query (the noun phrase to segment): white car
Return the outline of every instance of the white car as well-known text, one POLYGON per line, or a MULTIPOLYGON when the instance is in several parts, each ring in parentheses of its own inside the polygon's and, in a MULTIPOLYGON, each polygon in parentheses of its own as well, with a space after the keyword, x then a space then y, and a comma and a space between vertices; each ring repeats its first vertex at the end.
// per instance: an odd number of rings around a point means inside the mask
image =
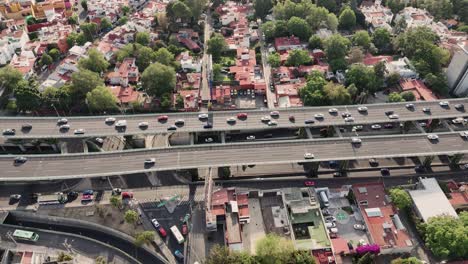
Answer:
POLYGON ((464 119, 460 117, 457 118, 452 120, 452 123, 455 124, 462 124, 464 121, 464 119))
POLYGON ((378 130, 381 129, 381 125, 375 124, 370 127, 374 130, 378 130))
POLYGON ((368 108, 363 106, 364 107, 359 107, 356 109, 360 112, 367 112, 368 108))
POLYGON ((389 118, 392 119, 397 119, 400 117, 396 114, 391 114, 393 115, 389 115, 389 118))
POLYGON ((324 217, 325 221, 330 222, 335 222, 336 221, 336 217, 332 216, 326 216, 324 217))
POLYGON ((138 127, 142 128, 146 128, 150 125, 149 124, 148 122, 140 122, 138 125, 138 127))
POLYGON ((125 120, 120 120, 114 125, 117 127, 126 127, 127 125, 127 121, 125 120))
POLYGON ((69 121, 65 118, 62 118, 58 119, 57 123, 58 125, 67 124, 68 122, 69 121))
POLYGON ((232 117, 228 118, 227 117, 226 121, 228 124, 232 124, 236 123, 236 118, 232 117))
POLYGON ((438 135, 434 134, 430 134, 426 136, 428 137, 427 138, 430 140, 438 140, 439 139, 438 135))
POLYGON ((359 144, 363 142, 362 141, 361 139, 356 137, 352 137, 351 139, 351 143, 355 144, 359 144))
POLYGON ((278 117, 279 116, 279 112, 277 111, 272 111, 271 113, 270 111, 270 116, 274 117, 278 117))
POLYGON ((269 122, 271 120, 269 116, 263 116, 261 119, 262 122, 269 122))
POLYGON ((102 138, 95 138, 95 141, 101 144, 105 143, 104 142, 104 139, 102 138))
POLYGON ((407 109, 414 109, 414 104, 410 103, 405 105, 407 109))
POLYGON ((268 124, 268 126, 276 126, 277 124, 277 122, 275 121, 269 121, 268 124))
POLYGON ((426 113, 430 113, 431 111, 431 109, 429 108, 423 108, 422 111, 426 113))
POLYGON ((114 123, 116 120, 117 119, 113 117, 109 117, 105 119, 105 123, 114 123))
POLYGON ((304 155, 304 159, 314 159, 314 154, 310 153, 305 153, 304 155))
POLYGON ((159 222, 154 218, 152 219, 151 220, 151 221, 153 225, 155 228, 159 228, 160 226, 159 222))
POLYGON ((334 108, 332 108, 327 111, 331 114, 335 114, 338 113, 338 109, 334 108))
POLYGON ((247 136, 246 139, 249 140, 255 140, 255 136, 253 135, 249 135, 251 136, 247 136))
POLYGON ((148 165, 155 164, 156 160, 155 158, 147 158, 149 159, 145 159, 144 164, 148 165))
POLYGON ((214 141, 213 138, 209 137, 210 138, 205 138, 205 143, 212 143, 214 141))
POLYGON ((359 224, 354 224, 354 229, 359 230, 365 231, 366 229, 367 228, 363 225, 359 224))
POLYGON ((336 223, 334 222, 325 222, 325 226, 328 228, 335 228, 336 227, 336 223))
POLYGON ((62 125, 59 127, 59 130, 69 130, 70 129, 70 125, 66 124, 62 125))
POLYGON ((324 115, 320 113, 318 113, 313 116, 317 119, 323 119, 324 117, 324 115))
POLYGON ((347 117, 343 120, 346 122, 354 122, 354 118, 352 117, 347 117))
POLYGON ((81 134, 85 134, 85 130, 83 129, 76 129, 75 131, 74 129, 74 134, 77 135, 81 134))
POLYGON ((447 101, 443 101, 439 102, 439 105, 443 107, 445 107, 449 106, 449 102, 447 101))
POLYGON ((468 139, 468 131, 463 131, 459 133, 461 137, 466 139, 467 137, 468 139))
POLYGON ((207 119, 208 118, 208 114, 204 113, 200 114, 198 116, 199 119, 207 119))

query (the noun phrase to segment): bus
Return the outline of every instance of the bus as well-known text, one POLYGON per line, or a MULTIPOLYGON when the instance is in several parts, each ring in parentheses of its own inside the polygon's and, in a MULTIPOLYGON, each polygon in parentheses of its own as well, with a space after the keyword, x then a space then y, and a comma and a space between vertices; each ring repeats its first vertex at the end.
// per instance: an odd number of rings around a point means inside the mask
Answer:
POLYGON ((13 234, 14 239, 23 240, 36 242, 39 238, 39 235, 36 233, 29 231, 22 230, 18 229, 16 229, 13 234))
POLYGON ((180 232, 176 225, 175 225, 170 228, 170 229, 172 233, 180 245, 181 244, 185 242, 184 238, 180 232))
POLYGON ((57 194, 43 195, 39 195, 38 197, 38 201, 39 205, 45 205, 62 204, 67 202, 67 196, 62 193, 55 193, 57 194))

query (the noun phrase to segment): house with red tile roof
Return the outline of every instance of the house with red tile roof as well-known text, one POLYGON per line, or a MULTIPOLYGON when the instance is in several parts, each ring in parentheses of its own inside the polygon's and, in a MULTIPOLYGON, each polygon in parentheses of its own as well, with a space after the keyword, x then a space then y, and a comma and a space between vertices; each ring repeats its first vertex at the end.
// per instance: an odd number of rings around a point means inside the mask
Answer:
POLYGON ((183 109, 180 110, 189 111, 198 111, 199 93, 199 89, 193 89, 189 90, 182 90, 178 91, 178 94, 174 96, 174 103, 175 105, 177 101, 177 97, 179 96, 184 99, 183 100, 183 109))
POLYGON ((107 87, 117 99, 118 104, 122 107, 125 108, 129 107, 131 104, 136 102, 143 103, 147 97, 145 93, 137 91, 131 87, 111 86, 107 86, 107 87))
POLYGON ((308 44, 303 42, 301 42, 299 38, 294 36, 289 36, 291 37, 283 37, 275 38, 274 43, 275 48, 278 52, 281 51, 289 50, 294 49, 301 49, 306 48, 308 44))
POLYGON ((421 100, 430 101, 436 100, 439 98, 422 82, 424 81, 413 79, 404 79, 400 80, 399 84, 402 89, 402 91, 408 91, 413 93, 414 94, 417 101, 421 100))
POLYGON ((244 48, 238 48, 237 51, 236 61, 236 65, 230 67, 230 73, 234 74, 234 78, 239 84, 239 89, 255 89, 256 92, 261 93, 265 93, 266 86, 264 81, 263 76, 259 76, 258 71, 256 71, 256 64, 255 51, 250 49, 244 48))
POLYGON ((382 183, 365 183, 353 185, 352 189, 356 200, 367 227, 371 244, 377 244, 380 248, 382 254, 408 253, 413 249, 414 244, 406 228, 401 221, 397 211, 386 194, 385 189, 382 183))
POLYGON ((15 54, 10 62, 10 65, 22 73, 24 78, 27 79, 34 74, 34 64, 36 60, 36 57, 32 51, 22 51, 19 55, 15 54))
POLYGON ((177 33, 176 37, 179 43, 183 44, 185 46, 190 50, 193 52, 200 52, 201 48, 200 47, 197 43, 198 37, 199 39, 198 33, 191 29, 182 29, 177 33))
POLYGON ((232 104, 231 92, 235 90, 229 85, 219 85, 215 87, 214 92, 213 99, 215 103, 220 105, 227 106, 231 106, 232 104))
POLYGON ((381 5, 381 0, 376 0, 375 2, 365 1, 361 3, 360 9, 364 16, 366 24, 369 26, 372 32, 378 28, 384 28, 391 32, 392 30, 391 23, 393 18, 393 14, 390 9, 385 6, 381 5))
POLYGON ((378 63, 382 61, 386 62, 390 62, 393 61, 393 57, 391 56, 381 55, 375 56, 369 53, 367 53, 364 58, 363 60, 363 64, 367 66, 373 66, 378 63))
POLYGON ((447 187, 448 187, 450 191, 449 196, 450 196, 449 201, 454 208, 455 210, 460 209, 464 210, 468 209, 468 184, 466 183, 458 183, 452 180, 451 180, 447 183, 447 187))
POLYGON ((134 83, 138 82, 139 78, 139 72, 138 68, 135 63, 137 59, 133 58, 126 58, 120 63, 116 64, 114 72, 109 73, 107 77, 110 84, 115 85, 119 85, 123 87, 127 87, 130 83, 134 83))

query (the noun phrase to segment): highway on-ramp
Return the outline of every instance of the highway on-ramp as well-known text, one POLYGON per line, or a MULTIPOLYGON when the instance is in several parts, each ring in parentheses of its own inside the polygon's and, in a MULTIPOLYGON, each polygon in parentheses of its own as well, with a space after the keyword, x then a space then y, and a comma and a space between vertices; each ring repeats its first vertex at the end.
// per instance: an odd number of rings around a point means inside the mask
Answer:
POLYGON ((181 119, 185 120, 185 125, 178 127, 176 131, 183 132, 218 131, 249 130, 276 128, 297 128, 306 126, 315 127, 350 124, 369 124, 396 121, 405 121, 463 117, 468 114, 464 110, 457 110, 454 106, 460 103, 468 108, 468 98, 446 100, 451 104, 447 107, 441 107, 438 101, 429 101, 413 102, 414 109, 405 108, 406 103, 375 104, 365 106, 369 109, 365 112, 359 112, 358 108, 364 105, 332 106, 339 111, 334 116, 327 111, 333 107, 311 107, 279 109, 279 118, 273 119, 277 121, 277 126, 269 126, 265 122, 261 122, 261 117, 270 115, 270 110, 231 111, 209 112, 208 121, 200 121, 198 117, 199 113, 175 113, 165 114, 170 118, 165 122, 158 122, 157 117, 164 114, 155 114, 114 116, 119 120, 127 120, 127 130, 118 132, 113 124, 105 124, 105 116, 81 117, 68 117, 70 129, 67 133, 61 133, 57 124, 58 117, 0 117, 0 129, 16 129, 16 136, 4 136, 4 138, 57 138, 90 137, 120 135, 151 134, 168 133, 167 127, 174 124, 176 120, 181 119), (346 123, 340 113, 349 112, 355 121, 346 123), (389 110, 400 116, 398 119, 391 119, 386 114, 389 110), (22 124, 31 124, 33 128, 29 131, 21 131, 22 124), (73 135, 74 129, 85 129, 85 135, 73 135), (143 130, 138 127, 139 122, 149 122, 148 128, 143 130), (237 113, 247 113, 248 117, 244 120, 237 119, 237 113), (315 124, 305 125, 303 121, 314 118, 315 124), (228 124, 226 120, 232 117, 236 119, 236 124, 228 124), (431 108, 430 114, 423 112, 422 108, 431 108), (316 119, 315 114, 323 114, 324 119, 316 119), (212 123, 212 128, 207 129, 203 126, 208 123, 212 123), (294 122, 289 120, 290 115, 296 117, 294 122))
POLYGON ((19 166, 14 166, 13 155, 0 156, 0 181, 24 181, 105 176, 145 172, 194 168, 247 165, 254 164, 283 164, 308 161, 350 160, 360 159, 406 157, 437 155, 451 155, 459 153, 468 153, 468 142, 457 133, 439 133, 439 140, 430 141, 425 134, 407 135, 361 137, 363 144, 353 145, 350 138, 342 138, 284 141, 256 143, 217 144, 198 146, 191 146, 99 153, 51 155, 26 155, 29 161, 19 166), (156 162, 154 166, 144 167, 144 161, 149 158, 155 158, 156 162), (304 153, 311 153, 316 157, 312 160, 304 160, 304 153))

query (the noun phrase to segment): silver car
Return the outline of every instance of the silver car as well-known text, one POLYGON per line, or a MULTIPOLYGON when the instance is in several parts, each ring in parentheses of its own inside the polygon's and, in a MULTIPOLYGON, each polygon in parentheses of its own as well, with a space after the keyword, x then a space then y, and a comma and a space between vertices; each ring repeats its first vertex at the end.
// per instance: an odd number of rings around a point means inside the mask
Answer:
POLYGON ((430 134, 426 136, 428 137, 427 138, 430 140, 438 140, 439 139, 438 135, 434 134, 430 134))

